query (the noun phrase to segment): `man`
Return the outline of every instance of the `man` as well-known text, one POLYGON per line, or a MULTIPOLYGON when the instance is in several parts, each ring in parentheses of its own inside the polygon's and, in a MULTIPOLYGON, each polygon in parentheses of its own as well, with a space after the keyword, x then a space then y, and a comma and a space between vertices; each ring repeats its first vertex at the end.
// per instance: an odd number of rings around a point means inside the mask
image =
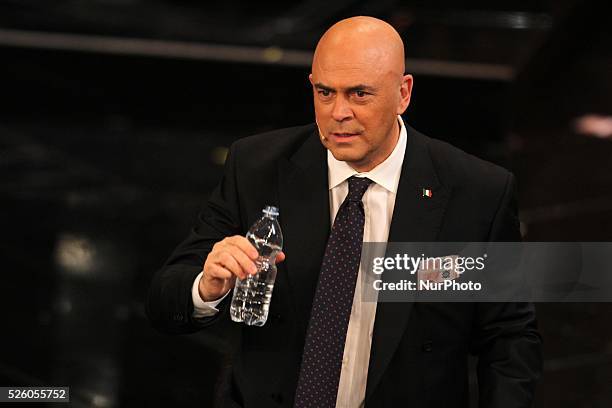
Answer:
POLYGON ((536 330, 534 310, 531 304, 463 303, 380 303, 363 301, 358 276, 361 241, 398 242, 449 241, 515 241, 520 239, 514 199, 514 177, 505 170, 421 134, 404 124, 400 116, 409 106, 413 77, 404 73, 404 46, 398 33, 387 23, 370 17, 356 17, 338 22, 323 35, 315 51, 310 79, 313 88, 316 125, 285 129, 242 139, 231 146, 223 178, 200 215, 198 224, 152 280, 147 306, 149 318, 160 330, 173 333, 190 333, 227 318, 234 280, 255 272, 256 251, 243 236, 265 205, 278 205, 285 246, 277 260, 279 268, 267 323, 262 327, 243 326, 240 345, 235 355, 227 406, 264 407, 398 407, 468 407, 467 357, 470 352, 478 356, 479 405, 485 407, 530 407, 540 369, 540 338, 536 330))

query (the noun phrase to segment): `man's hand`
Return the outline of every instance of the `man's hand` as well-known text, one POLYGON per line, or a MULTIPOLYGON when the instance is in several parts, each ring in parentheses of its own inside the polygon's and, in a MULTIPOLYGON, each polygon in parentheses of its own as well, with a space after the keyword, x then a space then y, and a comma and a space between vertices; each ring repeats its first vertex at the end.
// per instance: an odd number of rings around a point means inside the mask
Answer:
MULTIPOLYGON (((200 297, 205 301, 212 301, 220 298, 233 288, 237 276, 240 279, 245 279, 248 275, 252 275, 256 273, 257 269, 254 261, 258 258, 258 253, 254 246, 243 236, 235 235, 224 239, 216 243, 207 257, 203 269, 203 274, 198 287, 200 297)), ((276 263, 282 262, 285 258, 285 254, 281 251, 276 258, 276 263)))

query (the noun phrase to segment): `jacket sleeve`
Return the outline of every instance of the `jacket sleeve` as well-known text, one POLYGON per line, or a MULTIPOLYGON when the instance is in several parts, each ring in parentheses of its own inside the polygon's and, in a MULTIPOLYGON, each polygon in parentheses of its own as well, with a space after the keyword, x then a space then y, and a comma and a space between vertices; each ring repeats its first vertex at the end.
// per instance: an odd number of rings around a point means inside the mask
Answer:
MULTIPOLYGON (((507 408, 530 407, 533 401, 536 383, 542 373, 541 338, 538 332, 534 305, 530 303, 500 303, 485 302, 477 304, 475 335, 471 346, 472 352, 479 357, 477 370, 479 389, 479 408, 507 408)), ((513 175, 508 173, 504 190, 490 229, 489 241, 520 241, 520 234, 516 203, 515 183, 513 175)))
POLYGON ((198 215, 196 224, 188 236, 173 252, 162 268, 155 273, 150 283, 146 301, 146 313, 153 326, 160 331, 167 333, 192 333, 215 322, 228 313, 230 295, 218 305, 219 313, 209 318, 197 319, 193 318, 192 286, 196 277, 202 270, 204 263, 214 244, 226 237, 242 233, 238 193, 236 179, 236 147, 234 143, 230 149, 225 165, 223 177, 198 215))

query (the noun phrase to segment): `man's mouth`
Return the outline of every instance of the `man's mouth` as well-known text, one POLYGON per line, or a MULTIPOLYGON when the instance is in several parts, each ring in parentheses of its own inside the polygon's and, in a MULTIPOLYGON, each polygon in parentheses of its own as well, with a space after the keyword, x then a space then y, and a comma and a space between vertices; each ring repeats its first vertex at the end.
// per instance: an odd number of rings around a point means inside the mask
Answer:
POLYGON ((331 136, 336 139, 343 140, 350 139, 350 138, 358 136, 360 133, 356 132, 355 133, 347 132, 333 132, 332 131, 331 136))

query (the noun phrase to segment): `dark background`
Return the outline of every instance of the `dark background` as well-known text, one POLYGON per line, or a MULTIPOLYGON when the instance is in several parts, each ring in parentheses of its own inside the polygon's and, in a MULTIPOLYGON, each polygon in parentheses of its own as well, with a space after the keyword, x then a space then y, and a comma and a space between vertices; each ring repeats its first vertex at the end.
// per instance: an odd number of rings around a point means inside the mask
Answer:
MULTIPOLYGON (((405 120, 417 129, 512 170, 518 177, 522 227, 526 241, 610 241, 612 237, 612 138, 576 131, 575 122, 585 115, 612 116, 612 35, 603 1, 472 1, 350 1, 252 2, 227 0, 215 6, 201 1, 90 0, 56 1, 0 0, 0 250, 2 270, 0 281, 1 338, 0 385, 70 385, 73 407, 209 407, 228 369, 225 354, 237 326, 230 324, 190 336, 164 336, 153 331, 144 317, 143 301, 149 278, 188 231, 202 202, 219 178, 227 148, 235 139, 265 130, 308 123, 314 119, 308 77, 311 52, 324 29, 341 18, 363 14, 381 17, 394 25, 405 40, 408 72, 415 74, 415 89, 405 120)), ((612 307, 607 303, 537 304, 544 344, 545 374, 538 389, 536 407, 609 407, 612 403, 612 307)))

